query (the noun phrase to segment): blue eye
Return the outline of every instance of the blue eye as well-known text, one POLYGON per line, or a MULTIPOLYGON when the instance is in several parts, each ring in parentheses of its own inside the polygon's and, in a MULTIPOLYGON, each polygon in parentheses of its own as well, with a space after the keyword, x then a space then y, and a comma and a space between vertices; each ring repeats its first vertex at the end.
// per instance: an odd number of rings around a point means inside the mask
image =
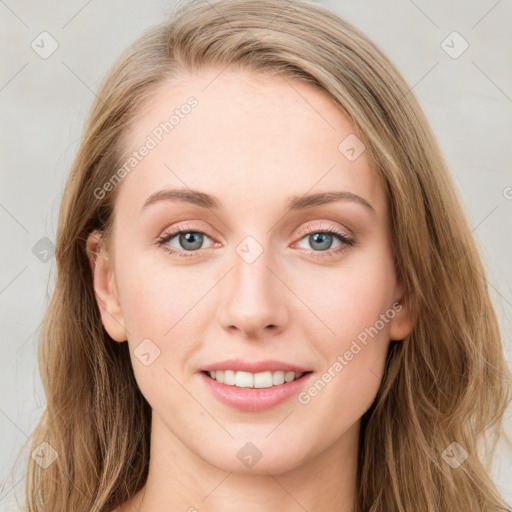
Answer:
MULTIPOLYGON (((306 234, 299 241, 307 240, 312 249, 300 247, 309 253, 313 258, 328 258, 338 254, 350 247, 355 245, 355 241, 342 232, 330 227, 325 229, 320 229, 305 231, 304 229, 300 234, 306 234), (333 242, 337 239, 339 244, 334 248, 332 248, 333 242)), ((198 230, 184 229, 179 229, 163 234, 158 240, 158 245, 171 254, 177 255, 180 257, 193 257, 200 249, 204 249, 203 245, 205 237, 211 240, 206 233, 198 230), (179 246, 177 247, 169 243, 175 238, 179 246)), ((211 248, 212 244, 205 248, 211 248)))
POLYGON ((185 257, 193 256, 193 252, 197 252, 202 246, 204 239, 201 237, 207 236, 206 233, 200 231, 184 230, 180 230, 174 232, 165 234, 158 240, 158 244, 170 253, 179 254, 185 257), (169 244, 170 241, 176 237, 180 247, 175 250, 169 244), (188 251, 191 254, 187 254, 188 251))
MULTIPOLYGON (((328 258, 337 255, 355 244, 354 240, 350 238, 344 233, 334 228, 329 227, 324 229, 309 230, 303 238, 301 238, 299 242, 306 240, 312 249, 305 248, 312 257, 319 258, 328 258), (337 239, 339 243, 335 248, 331 248, 334 239, 337 239)), ((300 233, 304 235, 304 231, 300 233)))
POLYGON ((332 233, 326 232, 318 232, 308 235, 301 240, 306 240, 314 247, 316 244, 316 249, 323 251, 330 249, 332 245, 335 238, 332 233))

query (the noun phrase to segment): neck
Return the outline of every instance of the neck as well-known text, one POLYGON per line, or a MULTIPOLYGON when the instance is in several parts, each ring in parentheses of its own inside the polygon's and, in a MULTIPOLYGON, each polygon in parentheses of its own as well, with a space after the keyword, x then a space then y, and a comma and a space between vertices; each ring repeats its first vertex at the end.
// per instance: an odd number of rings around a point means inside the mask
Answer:
POLYGON ((355 423, 335 443, 314 456, 305 455, 301 464, 283 472, 272 472, 271 468, 242 473, 220 469, 208 463, 176 438, 157 415, 153 413, 151 440, 150 468, 146 485, 134 498, 133 512, 168 512, 178 510, 190 512, 237 512, 241 510, 252 512, 264 510, 268 512, 291 512, 321 510, 325 512, 352 512, 356 511, 355 498, 358 442, 360 422, 355 423))

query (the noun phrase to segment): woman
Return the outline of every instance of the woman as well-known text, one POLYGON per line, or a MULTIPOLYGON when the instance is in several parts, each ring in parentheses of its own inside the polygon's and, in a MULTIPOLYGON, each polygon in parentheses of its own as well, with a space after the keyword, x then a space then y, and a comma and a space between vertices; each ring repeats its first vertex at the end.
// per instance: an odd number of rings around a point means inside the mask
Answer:
POLYGON ((34 433, 27 488, 28 510, 147 512, 170 510, 361 511, 507 511, 478 454, 485 432, 497 435, 510 395, 510 377, 481 262, 453 184, 433 134, 409 86, 386 57, 361 32, 323 7, 300 1, 222 0, 183 6, 170 21, 150 30, 125 52, 101 86, 64 192, 57 241, 58 278, 40 339, 41 372, 48 404, 34 433))

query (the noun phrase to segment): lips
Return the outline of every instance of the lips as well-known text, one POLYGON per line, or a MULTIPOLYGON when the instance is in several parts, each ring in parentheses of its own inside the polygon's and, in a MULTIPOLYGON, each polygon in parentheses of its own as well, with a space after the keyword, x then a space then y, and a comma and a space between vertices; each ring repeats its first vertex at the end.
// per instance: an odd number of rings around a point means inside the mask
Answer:
POLYGON ((311 380, 313 373, 307 373, 297 379, 287 383, 267 388, 246 388, 223 384, 218 382, 210 377, 205 373, 200 373, 199 375, 206 389, 222 404, 239 411, 256 413, 270 409, 288 401, 291 397, 295 396, 302 391, 311 380))
POLYGON ((269 409, 285 401, 299 392, 311 379, 313 372, 302 366, 275 360, 257 361, 245 361, 238 359, 233 359, 210 364, 198 370, 202 380, 208 390, 222 403, 240 411, 251 412, 257 412, 269 409), (228 383, 223 382, 227 373, 228 383), (267 379, 271 375, 272 380, 267 379), (221 379, 216 378, 221 375, 221 379))
POLYGON ((299 365, 277 360, 247 361, 239 359, 231 359, 213 363, 200 368, 197 370, 202 372, 206 371, 227 370, 248 372, 253 373, 258 373, 268 371, 279 371, 299 373, 305 373, 312 370, 310 369, 299 365))

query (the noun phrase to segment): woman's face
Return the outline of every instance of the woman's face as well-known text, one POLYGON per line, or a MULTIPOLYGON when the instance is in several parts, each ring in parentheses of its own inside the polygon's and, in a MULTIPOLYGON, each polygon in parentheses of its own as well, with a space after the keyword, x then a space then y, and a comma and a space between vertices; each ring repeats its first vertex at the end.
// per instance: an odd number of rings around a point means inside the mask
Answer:
POLYGON ((101 251, 96 261, 95 286, 105 327, 114 341, 128 340, 136 381, 153 410, 153 435, 225 471, 281 472, 298 466, 345 440, 355 443, 361 417, 374 400, 382 377, 390 339, 402 339, 412 328, 408 310, 399 304, 403 291, 396 279, 388 230, 389 218, 384 188, 352 123, 326 94, 310 85, 291 79, 258 77, 247 72, 211 69, 166 85, 139 114, 126 138, 130 150, 137 152, 120 183, 116 202, 112 252, 101 251), (216 381, 204 371, 215 370, 216 381))

